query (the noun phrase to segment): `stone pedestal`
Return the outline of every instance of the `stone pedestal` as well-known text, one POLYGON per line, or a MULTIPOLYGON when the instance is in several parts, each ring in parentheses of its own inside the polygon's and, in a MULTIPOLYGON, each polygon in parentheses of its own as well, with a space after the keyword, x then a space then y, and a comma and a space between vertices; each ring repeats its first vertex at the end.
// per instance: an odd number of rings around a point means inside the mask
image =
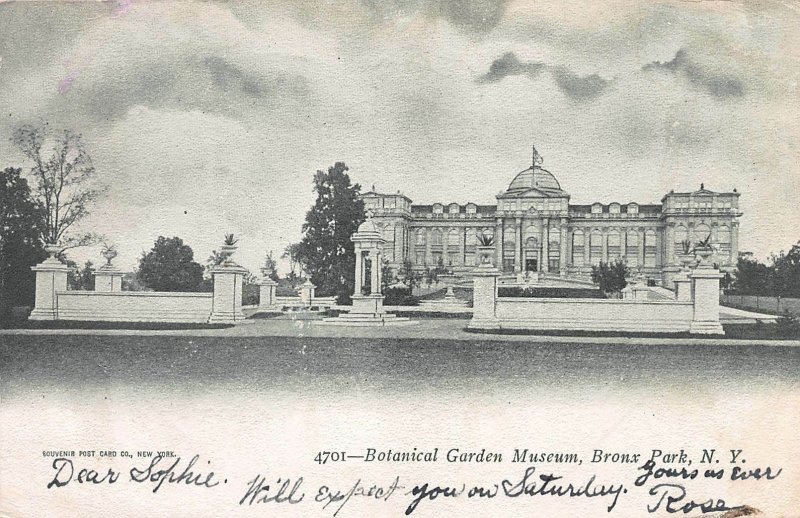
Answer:
POLYGON ((473 294, 473 316, 468 325, 468 328, 475 329, 500 329, 499 321, 496 316, 496 307, 497 285, 501 272, 490 265, 485 265, 475 269, 472 274, 474 287, 473 294))
POLYGON ((277 309, 276 302, 276 295, 277 283, 266 276, 259 282, 259 300, 258 311, 268 311, 277 309))
POLYGON ((352 308, 348 315, 351 316, 358 315, 367 317, 382 317, 386 315, 386 313, 383 307, 383 296, 380 294, 371 294, 367 295, 352 295, 352 308))
POLYGON ((213 296, 212 312, 208 323, 217 324, 233 324, 245 319, 242 309, 242 294, 243 276, 247 273, 246 269, 234 264, 228 265, 224 263, 211 269, 214 289, 213 296))
POLYGON ((690 277, 690 271, 680 273, 675 277, 674 281, 676 292, 676 301, 689 302, 692 300, 692 281, 690 277))
POLYGON ((117 292, 122 291, 122 282, 123 272, 114 266, 109 264, 108 263, 94 272, 95 280, 95 286, 94 291, 101 292, 117 292))
POLYGON ((719 283, 722 275, 717 269, 710 267, 698 267, 691 274, 691 280, 693 285, 694 305, 693 318, 690 329, 691 334, 713 334, 720 335, 725 334, 719 319, 719 283))
POLYGON ((312 284, 310 280, 306 280, 306 282, 300 286, 300 296, 302 304, 306 306, 311 306, 315 295, 315 291, 316 287, 312 284))
POLYGON ((67 276, 70 268, 58 260, 56 256, 60 249, 49 247, 45 247, 51 255, 44 262, 30 268, 36 273, 35 306, 28 318, 32 320, 56 320, 58 313, 58 304, 57 291, 67 291, 67 276))

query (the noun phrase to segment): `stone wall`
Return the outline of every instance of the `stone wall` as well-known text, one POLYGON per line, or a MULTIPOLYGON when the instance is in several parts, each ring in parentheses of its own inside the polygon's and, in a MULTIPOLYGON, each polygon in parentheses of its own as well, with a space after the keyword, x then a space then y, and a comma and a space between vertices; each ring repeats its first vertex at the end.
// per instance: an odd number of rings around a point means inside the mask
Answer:
POLYGON ((56 320, 136 322, 206 323, 212 312, 212 293, 144 292, 133 292, 61 291, 56 293, 56 320))

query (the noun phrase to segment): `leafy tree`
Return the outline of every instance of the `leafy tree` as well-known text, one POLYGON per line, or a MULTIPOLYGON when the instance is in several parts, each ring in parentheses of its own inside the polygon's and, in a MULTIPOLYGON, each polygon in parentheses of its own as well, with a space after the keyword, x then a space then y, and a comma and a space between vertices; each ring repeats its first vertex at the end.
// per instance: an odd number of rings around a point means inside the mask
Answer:
POLYGON ((41 262, 46 256, 40 238, 43 228, 43 216, 41 208, 32 198, 27 180, 21 176, 21 170, 17 168, 7 168, 0 173, 0 320, 6 321, 6 313, 12 306, 23 305, 33 305, 35 290, 35 275, 30 267, 41 262))
POLYGON ((616 294, 626 287, 627 283, 627 278, 630 272, 627 266, 623 261, 616 260, 612 263, 608 263, 602 262, 598 265, 593 265, 591 276, 593 282, 598 285, 599 289, 607 294, 616 294))
POLYGON ((743 295, 755 295, 770 294, 772 290, 773 272, 771 267, 759 261, 753 257, 751 253, 741 253, 737 261, 737 269, 735 273, 734 286, 736 293, 743 295))
POLYGON ((788 253, 781 252, 780 254, 772 256, 773 270, 773 283, 774 293, 779 296, 786 297, 800 297, 800 241, 793 246, 788 253))
POLYGON ((312 282, 318 287, 318 293, 322 296, 336 295, 339 303, 347 303, 354 288, 354 277, 355 259, 354 246, 350 239, 364 220, 364 210, 363 201, 359 199, 360 185, 352 184, 347 173, 348 169, 344 163, 338 162, 326 172, 318 171, 314 177, 314 190, 317 196, 314 206, 307 212, 306 221, 303 226, 303 237, 297 248, 295 258, 309 274, 312 282))
POLYGON ((414 270, 411 261, 406 259, 402 264, 402 265, 398 272, 398 278, 407 286, 412 294, 413 290, 421 285, 423 278, 423 274, 414 270))
POLYGON ((139 282, 148 288, 157 291, 181 291, 188 292, 203 291, 203 266, 194 261, 193 250, 178 237, 168 238, 159 235, 151 251, 143 254, 140 260, 137 275, 139 282))
POLYGON ((278 282, 279 278, 277 271, 277 265, 276 261, 272 258, 272 251, 270 251, 265 257, 264 263, 262 267, 262 271, 267 275, 267 277, 273 281, 278 282))
POLYGON ((65 249, 92 244, 100 240, 98 235, 91 233, 72 234, 71 229, 89 214, 91 205, 100 196, 101 191, 89 186, 95 171, 80 135, 67 130, 52 140, 45 129, 25 126, 14 131, 11 141, 32 163, 31 176, 35 182, 33 192, 34 197, 42 208, 41 214, 43 221, 40 231, 41 239, 46 243, 59 243, 65 249), (45 148, 49 143, 53 146, 49 152, 45 148))
MULTIPOLYGON (((93 291, 95 288, 95 279, 93 265, 91 261, 87 260, 82 268, 71 270, 68 274, 68 285, 70 290, 76 290, 93 291)), ((68 259, 66 262, 68 266, 75 268, 77 266, 75 262, 68 259)))
POLYGON ((295 278, 299 278, 303 265, 299 261, 299 257, 300 243, 294 243, 287 246, 282 253, 281 258, 289 260, 290 272, 291 277, 295 278))

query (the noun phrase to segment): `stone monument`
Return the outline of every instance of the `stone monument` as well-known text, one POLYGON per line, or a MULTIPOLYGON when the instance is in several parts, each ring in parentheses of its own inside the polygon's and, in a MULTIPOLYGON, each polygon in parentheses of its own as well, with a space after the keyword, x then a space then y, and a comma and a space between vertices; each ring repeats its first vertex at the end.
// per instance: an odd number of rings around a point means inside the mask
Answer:
POLYGON ((326 324, 360 326, 380 326, 401 323, 410 323, 409 319, 397 317, 385 311, 383 305, 384 297, 381 292, 382 280, 382 247, 385 242, 372 220, 372 214, 368 213, 367 218, 359 227, 357 232, 351 237, 355 250, 355 279, 354 292, 352 296, 352 308, 349 312, 336 317, 327 318, 322 321, 326 324))

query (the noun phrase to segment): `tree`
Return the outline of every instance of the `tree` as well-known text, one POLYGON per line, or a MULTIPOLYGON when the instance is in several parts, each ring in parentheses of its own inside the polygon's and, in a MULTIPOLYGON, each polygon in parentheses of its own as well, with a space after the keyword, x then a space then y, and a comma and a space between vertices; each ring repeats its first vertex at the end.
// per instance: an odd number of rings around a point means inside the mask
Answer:
POLYGON ((76 290, 93 291, 95 288, 95 280, 93 264, 91 261, 87 260, 82 268, 74 268, 77 266, 74 261, 66 260, 67 265, 75 269, 70 271, 68 274, 68 285, 70 290, 76 290))
POLYGON ((773 272, 771 267, 753 258, 751 253, 743 253, 739 255, 737 263, 737 269, 735 273, 734 286, 736 293, 742 295, 757 295, 770 294, 772 290, 773 276, 773 272))
POLYGON ((276 261, 272 258, 272 251, 270 251, 265 257, 264 263, 261 269, 267 277, 273 281, 278 282, 279 278, 277 271, 277 265, 276 261))
POLYGON ((193 250, 178 237, 168 238, 159 235, 152 249, 141 257, 137 274, 137 279, 147 288, 157 291, 179 291, 190 292, 201 291, 203 287, 203 266, 193 260, 193 250))
POLYGON ((25 126, 14 131, 11 141, 32 162, 31 175, 35 181, 34 196, 42 208, 43 224, 40 235, 45 243, 61 244, 64 249, 92 244, 100 240, 98 235, 91 233, 72 234, 71 229, 90 213, 89 208, 102 192, 89 186, 95 171, 80 135, 67 130, 54 139, 50 139, 45 129, 25 126), (53 146, 49 154, 44 147, 51 142, 53 146))
POLYGON ((7 168, 0 173, 0 320, 6 321, 5 314, 14 305, 33 305, 35 290, 35 274, 30 267, 43 261, 46 256, 40 238, 43 228, 43 216, 41 208, 32 198, 27 180, 23 178, 19 168, 7 168))
POLYGON ((423 278, 422 273, 415 271, 410 260, 404 260, 400 269, 398 272, 398 276, 413 294, 413 290, 421 285, 423 278))
POLYGON ((772 256, 771 261, 773 265, 773 286, 775 294, 782 297, 800 297, 800 242, 794 244, 788 253, 782 252, 772 256))
POLYGON ((329 168, 327 172, 317 171, 314 177, 314 190, 317 196, 314 206, 307 212, 306 221, 303 226, 303 237, 297 248, 295 259, 304 266, 313 283, 318 287, 317 292, 322 296, 336 295, 340 304, 347 303, 354 288, 355 252, 351 238, 365 218, 363 201, 359 199, 360 185, 356 184, 351 185, 347 165, 338 161, 334 166, 329 168))
POLYGON ((618 294, 627 286, 627 278, 630 272, 627 266, 623 261, 616 260, 612 263, 608 263, 602 262, 598 265, 593 265, 591 276, 593 282, 598 285, 599 289, 606 294, 618 294))

